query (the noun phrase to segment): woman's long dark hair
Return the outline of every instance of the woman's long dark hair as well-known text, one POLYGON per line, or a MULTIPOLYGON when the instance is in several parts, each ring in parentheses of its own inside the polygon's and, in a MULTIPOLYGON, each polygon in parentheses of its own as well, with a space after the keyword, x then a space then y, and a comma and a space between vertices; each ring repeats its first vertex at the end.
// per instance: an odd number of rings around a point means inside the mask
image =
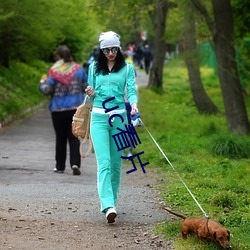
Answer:
MULTIPOLYGON (((105 55, 103 53, 101 49, 98 57, 96 65, 96 73, 98 74, 100 73, 104 75, 109 74, 109 71, 107 63, 107 59, 105 55)), ((117 55, 115 59, 115 64, 112 70, 112 72, 117 72, 126 65, 125 60, 119 48, 117 54, 117 55)))

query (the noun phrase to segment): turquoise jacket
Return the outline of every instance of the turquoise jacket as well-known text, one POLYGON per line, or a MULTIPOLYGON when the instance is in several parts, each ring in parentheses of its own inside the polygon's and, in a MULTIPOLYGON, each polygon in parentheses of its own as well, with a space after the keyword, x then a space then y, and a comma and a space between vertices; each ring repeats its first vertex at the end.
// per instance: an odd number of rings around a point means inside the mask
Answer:
POLYGON ((135 73, 134 66, 127 62, 126 65, 117 72, 110 72, 109 74, 105 75, 95 73, 95 61, 89 66, 88 77, 88 84, 95 89, 95 97, 90 99, 94 100, 93 101, 93 107, 103 108, 102 103, 108 99, 115 97, 115 99, 105 104, 105 108, 112 108, 119 105, 119 109, 125 109, 125 94, 126 92, 126 97, 131 105, 138 102, 135 80, 135 73))

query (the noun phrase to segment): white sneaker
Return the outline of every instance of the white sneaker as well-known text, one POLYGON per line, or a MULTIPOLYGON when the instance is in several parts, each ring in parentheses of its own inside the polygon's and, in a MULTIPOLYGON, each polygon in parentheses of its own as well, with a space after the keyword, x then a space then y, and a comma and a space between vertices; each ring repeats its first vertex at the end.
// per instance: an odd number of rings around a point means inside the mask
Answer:
POLYGON ((116 209, 111 207, 112 208, 108 208, 106 212, 106 216, 108 223, 114 223, 115 221, 116 215, 117 217, 117 213, 116 209))

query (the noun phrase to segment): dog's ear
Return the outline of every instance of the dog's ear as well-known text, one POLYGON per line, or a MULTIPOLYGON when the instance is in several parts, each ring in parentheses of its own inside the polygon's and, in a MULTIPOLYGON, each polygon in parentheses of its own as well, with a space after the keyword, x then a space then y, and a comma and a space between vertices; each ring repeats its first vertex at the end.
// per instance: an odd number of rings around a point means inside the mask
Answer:
POLYGON ((213 239, 216 240, 216 232, 214 232, 213 235, 213 239))
POLYGON ((227 236, 229 242, 230 238, 230 232, 231 231, 227 230, 228 234, 228 238, 227 236))

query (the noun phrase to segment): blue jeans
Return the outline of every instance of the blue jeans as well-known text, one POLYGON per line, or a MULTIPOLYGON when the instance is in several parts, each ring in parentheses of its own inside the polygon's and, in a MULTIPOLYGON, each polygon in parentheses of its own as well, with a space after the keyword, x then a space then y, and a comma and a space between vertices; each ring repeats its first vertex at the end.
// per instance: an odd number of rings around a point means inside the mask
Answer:
POLYGON ((110 126, 109 121, 109 114, 103 114, 92 112, 91 117, 91 124, 90 129, 91 137, 93 142, 97 163, 97 187, 100 200, 101 204, 101 211, 104 212, 106 208, 115 207, 118 197, 118 190, 120 185, 121 175, 121 170, 122 160, 121 158, 123 150, 118 151, 118 148, 112 136, 121 132, 117 128, 117 127, 124 130, 127 123, 127 116, 126 112, 120 114, 123 118, 125 122, 122 122, 121 118, 116 116, 112 123, 113 127, 110 126))

